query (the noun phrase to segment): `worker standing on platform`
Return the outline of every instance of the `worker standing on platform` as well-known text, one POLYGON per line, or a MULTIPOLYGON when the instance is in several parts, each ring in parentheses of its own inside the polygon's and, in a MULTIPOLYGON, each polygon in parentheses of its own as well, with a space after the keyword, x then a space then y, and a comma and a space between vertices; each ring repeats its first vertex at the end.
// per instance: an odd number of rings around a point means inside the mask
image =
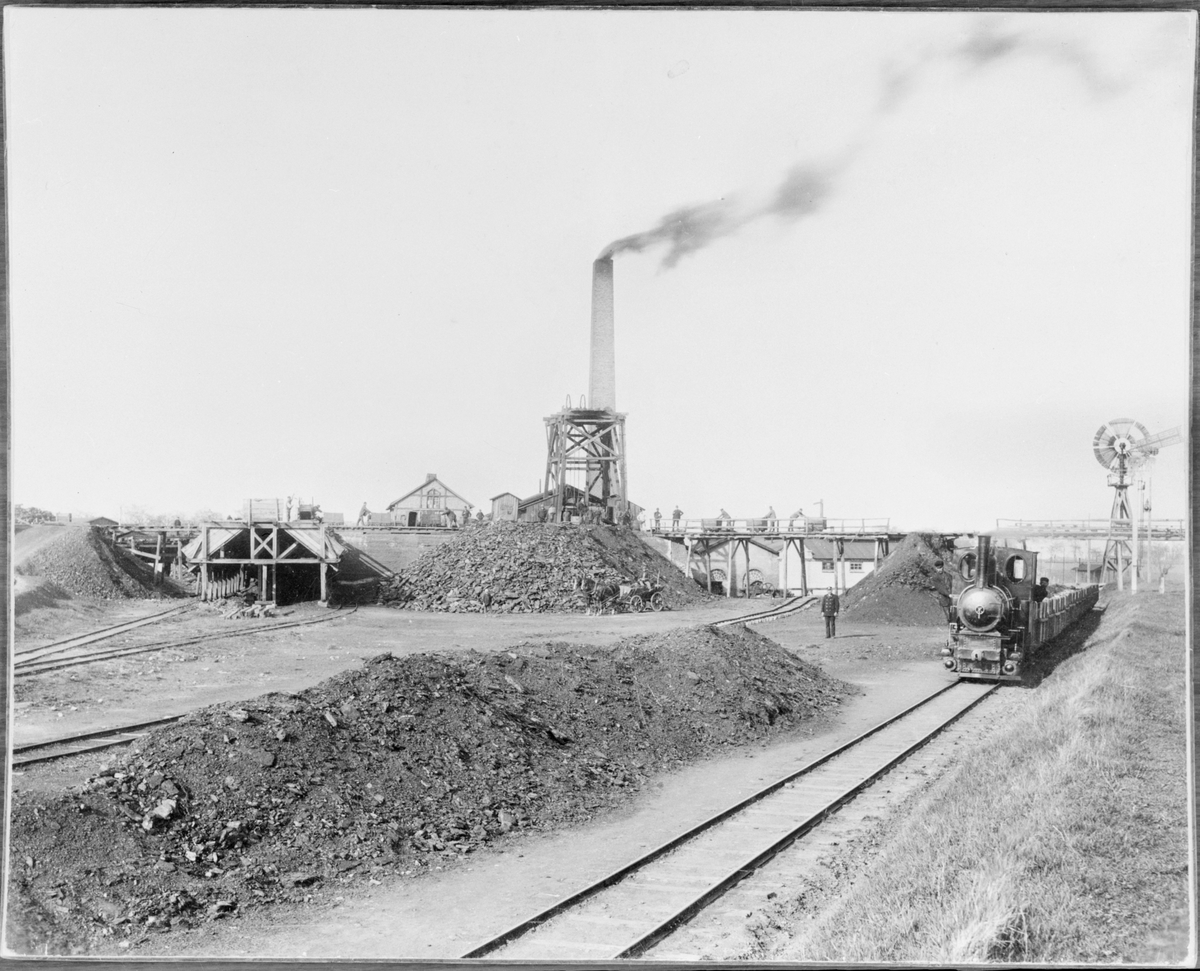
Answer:
POLYGON ((718 528, 732 528, 732 518, 728 512, 722 507, 719 512, 717 518, 717 524, 718 528))
POLYGON ((661 525, 661 513, 660 509, 656 507, 653 516, 654 523, 653 530, 656 533, 660 531, 661 525))
POLYGON ((821 610, 825 620, 826 638, 836 637, 836 618, 840 608, 840 599, 834 591, 830 589, 821 600, 821 610))
POLYGON ((680 527, 680 521, 683 514, 681 509, 677 506, 673 509, 672 516, 672 532, 678 532, 680 527))
POLYGON ((794 531, 794 524, 796 520, 804 518, 803 510, 801 507, 789 517, 789 532, 794 531))
POLYGON ((770 532, 778 532, 778 528, 777 515, 774 510, 773 506, 770 506, 764 518, 767 520, 767 530, 770 532))
POLYGON ((356 522, 356 526, 366 525, 369 521, 370 514, 368 508, 367 503, 364 501, 361 508, 356 522))

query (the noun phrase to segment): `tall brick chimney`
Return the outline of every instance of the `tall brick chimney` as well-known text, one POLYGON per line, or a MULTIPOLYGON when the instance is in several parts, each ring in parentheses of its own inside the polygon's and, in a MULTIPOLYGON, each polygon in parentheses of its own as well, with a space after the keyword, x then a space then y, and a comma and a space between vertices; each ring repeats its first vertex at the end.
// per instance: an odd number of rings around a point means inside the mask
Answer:
POLYGON ((615 361, 613 262, 611 257, 596 259, 593 264, 593 282, 588 407, 597 410, 615 411, 615 361))

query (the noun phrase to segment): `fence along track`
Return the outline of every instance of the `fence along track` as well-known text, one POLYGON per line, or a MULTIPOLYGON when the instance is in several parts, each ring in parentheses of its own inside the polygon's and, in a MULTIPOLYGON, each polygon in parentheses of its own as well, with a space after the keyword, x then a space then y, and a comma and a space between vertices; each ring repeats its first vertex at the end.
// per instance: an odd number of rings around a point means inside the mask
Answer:
POLYGON ((717 621, 708 626, 714 627, 723 627, 738 624, 751 624, 773 619, 804 609, 818 599, 814 594, 802 597, 790 598, 780 605, 766 610, 717 621))
POLYGON ((12 766, 16 768, 132 743, 143 736, 149 729, 177 722, 185 716, 177 715, 151 721, 52 739, 13 748, 12 766))
POLYGON ((505 960, 620 959, 643 953, 820 822, 994 691, 998 685, 952 682, 914 705, 586 887, 469 951, 463 958, 477 958, 506 949, 497 956, 505 960))
POLYGON ((329 616, 310 620, 267 625, 239 631, 222 631, 153 644, 102 651, 76 658, 55 659, 47 663, 37 663, 36 659, 29 661, 14 661, 14 677, 25 677, 76 666, 194 644, 210 640, 234 638, 324 623, 354 614, 356 607, 346 611, 339 611, 329 616))
POLYGON ((17 663, 38 661, 48 656, 66 651, 115 636, 127 631, 159 622, 168 617, 195 609, 195 604, 189 603, 140 619, 121 623, 39 647, 16 652, 15 657, 17 663))

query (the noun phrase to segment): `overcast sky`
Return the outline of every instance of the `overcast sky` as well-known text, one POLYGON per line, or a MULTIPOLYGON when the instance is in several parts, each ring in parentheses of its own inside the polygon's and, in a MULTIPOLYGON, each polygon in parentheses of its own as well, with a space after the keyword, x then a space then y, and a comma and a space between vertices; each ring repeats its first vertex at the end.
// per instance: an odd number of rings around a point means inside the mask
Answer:
MULTIPOLYGON (((154 511, 239 510, 243 498, 300 494, 352 516, 363 501, 378 510, 433 473, 478 506, 504 490, 527 496, 540 486, 546 460, 544 418, 586 391, 592 260, 612 241, 665 226, 667 240, 615 256, 618 407, 627 416, 629 498, 695 515, 815 512, 820 498, 829 517, 889 517, 899 528, 982 528, 999 518, 1107 518, 1112 498, 1090 443, 1104 421, 1129 416, 1155 432, 1187 421, 1194 13, 1017 14, 779 11, 489 11, 8 8, 4 8, 13 356, 13 498, 20 503, 113 516, 132 504, 154 511)), ((1164 449, 1154 471, 1155 517, 1185 516, 1187 445, 1164 449)))

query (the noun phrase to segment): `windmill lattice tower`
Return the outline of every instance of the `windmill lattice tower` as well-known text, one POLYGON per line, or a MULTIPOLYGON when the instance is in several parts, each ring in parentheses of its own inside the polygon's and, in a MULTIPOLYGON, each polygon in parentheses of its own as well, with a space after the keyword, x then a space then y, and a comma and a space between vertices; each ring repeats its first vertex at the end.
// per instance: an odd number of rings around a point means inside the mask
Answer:
POLYGON ((1128 489, 1136 470, 1151 460, 1160 448, 1183 440, 1177 427, 1151 436, 1143 424, 1131 419, 1114 419, 1101 426, 1093 439, 1093 450, 1098 463, 1109 470, 1108 483, 1115 491, 1105 545, 1102 582, 1114 575, 1122 589, 1124 573, 1130 564, 1134 565, 1133 582, 1136 586, 1136 548, 1130 546, 1130 538, 1135 538, 1135 522, 1129 502, 1128 489))

